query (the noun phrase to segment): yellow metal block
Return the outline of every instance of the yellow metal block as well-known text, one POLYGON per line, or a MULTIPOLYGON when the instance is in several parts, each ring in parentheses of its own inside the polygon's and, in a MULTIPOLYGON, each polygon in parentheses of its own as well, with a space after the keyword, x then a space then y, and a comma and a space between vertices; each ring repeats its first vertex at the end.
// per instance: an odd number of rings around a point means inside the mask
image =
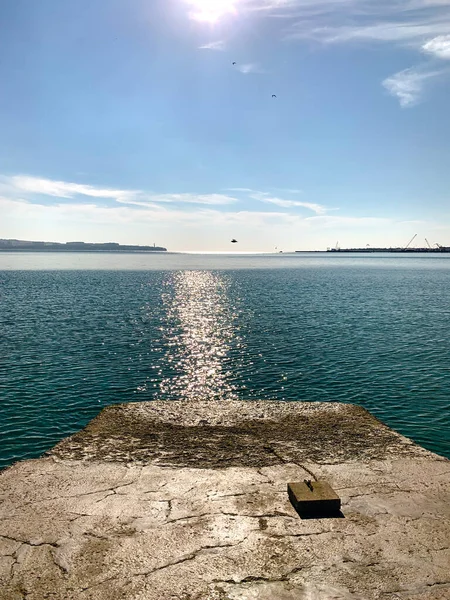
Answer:
POLYGON ((340 516, 341 501, 339 497, 326 481, 313 481, 305 480, 302 482, 288 483, 288 495, 293 506, 301 517, 327 517, 340 516))

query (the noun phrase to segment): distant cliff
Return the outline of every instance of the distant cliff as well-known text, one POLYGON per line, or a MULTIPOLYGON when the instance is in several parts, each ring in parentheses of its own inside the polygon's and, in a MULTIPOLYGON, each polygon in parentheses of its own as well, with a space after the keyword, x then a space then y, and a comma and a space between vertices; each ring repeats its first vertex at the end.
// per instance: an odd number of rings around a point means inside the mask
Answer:
POLYGON ((65 243, 34 241, 28 241, 12 239, 0 239, 0 252, 5 251, 49 252, 144 252, 166 252, 167 248, 156 246, 122 245, 114 242, 102 243, 69 242, 65 243))

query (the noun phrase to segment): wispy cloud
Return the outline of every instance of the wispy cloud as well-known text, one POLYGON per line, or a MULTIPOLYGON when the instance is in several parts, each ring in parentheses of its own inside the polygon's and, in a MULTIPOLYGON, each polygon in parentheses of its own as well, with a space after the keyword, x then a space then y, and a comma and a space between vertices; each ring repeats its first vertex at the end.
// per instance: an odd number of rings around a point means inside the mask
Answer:
MULTIPOLYGON (((419 49, 430 40, 439 36, 447 37, 450 29, 450 2, 446 0, 239 0, 217 0, 214 10, 219 13, 233 12, 237 14, 245 12, 252 12, 269 17, 286 17, 286 25, 284 32, 285 39, 311 39, 325 44, 358 41, 396 42, 410 44, 419 49)), ((190 4, 196 6, 199 11, 199 4, 210 8, 212 3, 207 0, 184 0, 190 4)), ((201 11, 209 12, 201 5, 201 11)))
POLYGON ((389 77, 382 82, 383 85, 391 95, 398 98, 401 107, 405 108, 414 106, 421 100, 426 82, 441 75, 443 71, 429 71, 417 68, 410 68, 399 72, 389 77))
POLYGON ((422 46, 422 50, 426 53, 433 55, 438 58, 446 60, 450 60, 450 35, 442 35, 432 39, 427 42, 422 46))
POLYGON ((256 63, 246 63, 244 64, 236 65, 236 69, 242 73, 243 74, 259 74, 263 73, 263 71, 261 67, 256 63))
POLYGON ((276 197, 268 197, 261 200, 264 202, 276 205, 284 208, 301 207, 305 208, 314 212, 317 214, 324 214, 328 211, 324 206, 314 203, 303 202, 290 200, 281 199, 276 197))
POLYGON ((18 191, 57 197, 64 198, 72 198, 79 195, 97 198, 124 199, 130 196, 140 193, 135 191, 106 188, 69 182, 34 177, 23 175, 19 175, 8 178, 2 178, 4 184, 8 185, 18 191))
POLYGON ((272 204, 284 208, 294 208, 298 207, 305 208, 314 212, 317 214, 324 214, 330 210, 321 205, 316 203, 304 202, 296 200, 292 200, 275 197, 263 192, 255 192, 255 191, 250 194, 250 198, 257 200, 261 202, 272 204))
POLYGON ((129 190, 109 188, 29 176, 24 174, 15 176, 0 178, 0 183, 3 190, 13 193, 17 192, 34 196, 41 195, 67 199, 75 198, 81 196, 102 199, 110 199, 120 203, 141 206, 148 206, 152 204, 181 204, 218 205, 228 205, 238 202, 237 198, 227 195, 214 193, 210 194, 177 193, 167 194, 159 194, 137 190, 129 190))
POLYGON ((415 44, 419 48, 427 37, 448 34, 450 19, 450 8, 448 0, 297 0, 278 6, 276 2, 267 2, 270 11, 282 10, 293 19, 286 36, 291 39, 300 38, 309 38, 324 43, 339 43, 353 41, 371 41, 408 43, 415 44))
POLYGON ((219 40, 219 41, 210 42, 210 43, 199 46, 200 49, 206 49, 220 51, 224 51, 226 47, 224 42, 223 40, 219 40))
POLYGON ((146 194, 141 196, 136 199, 130 198, 121 198, 116 200, 122 203, 143 206, 156 203, 187 204, 194 204, 215 206, 224 205, 230 205, 239 201, 235 198, 227 195, 219 194, 197 194, 184 193, 180 194, 146 194))
POLYGON ((0 209, 3 214, 13 215, 17 218, 25 218, 29 219, 51 217, 52 221, 56 217, 68 220, 76 220, 82 223, 94 221, 98 223, 136 223, 147 222, 163 224, 190 224, 206 227, 213 225, 242 224, 248 226, 249 222, 254 226, 260 224, 287 223, 296 222, 300 220, 299 216, 280 212, 253 211, 241 210, 226 213, 216 209, 202 208, 195 211, 187 211, 180 208, 171 209, 161 206, 154 205, 135 208, 118 204, 111 207, 98 206, 92 203, 57 203, 50 205, 22 200, 0 197, 0 209))
MULTIPOLYGON (((341 44, 389 44, 416 51, 418 56, 426 55, 432 59, 450 59, 450 0, 226 0, 216 0, 213 4, 208 0, 185 0, 192 8, 191 17, 203 20, 214 20, 231 13, 238 16, 243 13, 251 13, 260 17, 277 18, 280 24, 280 37, 285 40, 319 44, 326 46, 341 44)), ((387 78, 383 84, 401 99, 402 106, 413 106, 420 97, 425 81, 438 76, 437 71, 429 66, 430 74, 413 75, 421 69, 405 70, 404 74, 387 78), (412 86, 411 90, 406 89, 408 85, 412 86)), ((263 72, 255 62, 235 67, 243 74, 263 72)), ((222 42, 213 42, 203 48, 222 49, 222 42)), ((448 72, 440 70, 439 74, 442 78, 448 72)))
POLYGON ((285 192, 291 194, 303 194, 303 190, 297 189, 280 189, 280 191, 285 192))
MULTIPOLYGON (((0 195, 0 236, 23 239, 105 241, 147 244, 155 240, 172 250, 230 250, 231 234, 239 240, 239 250, 273 250, 275 245, 284 250, 307 249, 324 249, 337 239, 341 240, 341 246, 359 246, 368 243, 380 246, 398 245, 398 240, 410 238, 418 225, 389 218, 373 218, 369 214, 364 216, 316 214, 306 217, 293 210, 260 210, 254 205, 243 210, 236 209, 224 211, 217 207, 200 206, 190 211, 186 205, 162 204, 135 206, 115 202, 107 206, 87 196, 61 202, 57 197, 51 205, 41 196, 30 201, 0 195)), ((443 242, 450 234, 448 225, 429 221, 422 226, 427 232, 428 239, 443 242)))
POLYGON ((340 216, 335 216, 328 215, 324 216, 319 216, 307 217, 305 220, 306 222, 324 227, 337 227, 335 226, 343 227, 360 226, 369 225, 367 226, 386 225, 396 222, 392 219, 379 217, 362 217, 340 216))
MULTIPOLYGON (((329 245, 330 238, 341 239, 342 232, 372 240, 373 231, 377 231, 381 240, 389 228, 398 236, 398 221, 388 218, 374 218, 370 216, 334 215, 327 214, 333 209, 314 202, 304 202, 275 194, 243 188, 235 190, 240 199, 225 193, 198 194, 190 193, 169 193, 159 194, 113 187, 92 185, 21 175, 1 178, 0 211, 2 218, 0 222, 5 237, 53 239, 56 225, 61 241, 73 239, 98 239, 99 234, 123 243, 132 240, 147 244, 149 235, 156 236, 164 232, 164 245, 174 250, 197 246, 199 239, 204 239, 204 249, 229 248, 230 232, 241 242, 249 244, 247 249, 266 249, 282 242, 285 248, 296 249, 300 230, 304 249, 329 245), (105 204, 104 198, 111 200, 105 204)), ((411 223, 401 224, 412 228, 411 223)))
POLYGON ((20 219, 29 219, 50 220, 61 219, 83 223, 112 223, 119 224, 148 222, 154 224, 192 225, 206 227, 213 225, 243 225, 247 230, 252 227, 263 225, 271 226, 275 224, 325 228, 335 225, 349 226, 361 224, 372 224, 393 222, 391 219, 364 217, 318 215, 304 218, 299 215, 279 211, 237 210, 229 212, 223 212, 217 209, 203 208, 193 212, 183 210, 179 208, 171 209, 161 206, 134 208, 119 204, 109 208, 92 203, 57 203, 50 205, 22 200, 0 197, 0 209, 2 214, 8 214, 20 219))
MULTIPOLYGON (((450 59, 450 0, 292 0, 284 2, 273 0, 254 1, 252 6, 261 5, 269 15, 290 16, 289 24, 285 32, 285 40, 311 41, 326 45, 350 43, 366 44, 383 43, 408 48, 436 59, 450 59)), ((405 70, 386 79, 383 84, 390 93, 399 98, 402 107, 413 106, 419 102, 422 96, 425 84, 434 78, 446 76, 447 71, 438 70, 431 65, 424 65, 405 70)))

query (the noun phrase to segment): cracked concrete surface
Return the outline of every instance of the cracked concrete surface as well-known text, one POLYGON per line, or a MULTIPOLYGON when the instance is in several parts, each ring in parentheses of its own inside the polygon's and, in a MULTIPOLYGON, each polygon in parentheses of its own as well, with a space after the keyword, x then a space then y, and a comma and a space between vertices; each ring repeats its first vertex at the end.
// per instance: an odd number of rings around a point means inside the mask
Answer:
POLYGON ((0 473, 0 600, 170 600, 450 600, 450 462, 419 447, 389 429, 359 407, 339 404, 290 404, 274 402, 163 402, 114 406, 104 410, 86 429, 61 442, 44 458, 20 462, 0 473), (290 504, 286 490, 287 482, 313 477, 326 479, 341 497, 344 518, 301 520, 290 504))

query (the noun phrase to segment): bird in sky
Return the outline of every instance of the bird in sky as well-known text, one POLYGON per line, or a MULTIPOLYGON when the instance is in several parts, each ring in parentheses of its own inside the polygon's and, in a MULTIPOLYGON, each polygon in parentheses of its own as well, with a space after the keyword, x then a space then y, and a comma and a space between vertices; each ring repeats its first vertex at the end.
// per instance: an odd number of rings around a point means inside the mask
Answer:
POLYGON ((232 243, 237 243, 237 240, 236 239, 232 239, 231 242, 232 243))
POLYGON ((276 98, 278 97, 274 94, 272 94, 272 98, 276 98))
POLYGON ((236 62, 233 62, 232 65, 236 65, 236 62))

